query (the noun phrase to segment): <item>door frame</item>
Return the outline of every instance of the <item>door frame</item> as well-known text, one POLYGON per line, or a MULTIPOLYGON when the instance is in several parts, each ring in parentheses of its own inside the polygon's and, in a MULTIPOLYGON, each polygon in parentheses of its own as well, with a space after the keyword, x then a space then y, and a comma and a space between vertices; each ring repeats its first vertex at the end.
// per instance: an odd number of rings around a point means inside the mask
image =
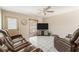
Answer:
POLYGON ((31 32, 30 27, 30 20, 35 21, 38 23, 38 20, 30 18, 29 21, 29 38, 30 36, 30 30, 31 32))

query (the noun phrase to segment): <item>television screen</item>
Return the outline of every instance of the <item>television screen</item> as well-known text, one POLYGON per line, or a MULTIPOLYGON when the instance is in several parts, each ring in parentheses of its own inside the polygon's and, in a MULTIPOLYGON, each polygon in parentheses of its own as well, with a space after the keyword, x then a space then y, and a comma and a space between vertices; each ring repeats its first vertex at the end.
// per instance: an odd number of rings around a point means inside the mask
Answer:
POLYGON ((48 23, 38 23, 37 25, 37 29, 40 30, 47 30, 48 28, 48 23))

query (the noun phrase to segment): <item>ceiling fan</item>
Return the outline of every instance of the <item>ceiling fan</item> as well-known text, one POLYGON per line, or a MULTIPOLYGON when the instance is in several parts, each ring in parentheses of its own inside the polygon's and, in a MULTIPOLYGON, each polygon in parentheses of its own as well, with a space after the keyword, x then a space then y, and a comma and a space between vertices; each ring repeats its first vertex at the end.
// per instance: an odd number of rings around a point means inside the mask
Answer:
POLYGON ((49 13, 53 13, 54 11, 50 9, 52 9, 51 6, 48 6, 46 7, 41 10, 40 10, 42 14, 43 12, 43 15, 47 15, 49 13))

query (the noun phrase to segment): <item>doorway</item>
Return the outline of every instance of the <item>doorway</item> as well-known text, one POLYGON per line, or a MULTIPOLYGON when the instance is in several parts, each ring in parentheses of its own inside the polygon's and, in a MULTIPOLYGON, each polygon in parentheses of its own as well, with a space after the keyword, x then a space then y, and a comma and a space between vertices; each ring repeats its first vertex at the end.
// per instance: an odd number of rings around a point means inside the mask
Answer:
POLYGON ((33 19, 29 19, 29 37, 31 37, 37 35, 37 26, 38 20, 33 19))

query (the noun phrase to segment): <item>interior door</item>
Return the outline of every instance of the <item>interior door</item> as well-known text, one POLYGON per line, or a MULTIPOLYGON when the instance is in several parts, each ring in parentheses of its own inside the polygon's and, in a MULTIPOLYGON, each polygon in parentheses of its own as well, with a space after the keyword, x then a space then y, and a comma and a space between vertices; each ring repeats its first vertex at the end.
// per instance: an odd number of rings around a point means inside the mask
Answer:
POLYGON ((6 23, 5 27, 6 31, 7 29, 8 31, 11 36, 19 34, 18 23, 18 19, 15 17, 6 17, 5 25, 6 23))
POLYGON ((38 21, 39 20, 29 19, 29 36, 31 37, 37 35, 37 25, 38 21))

